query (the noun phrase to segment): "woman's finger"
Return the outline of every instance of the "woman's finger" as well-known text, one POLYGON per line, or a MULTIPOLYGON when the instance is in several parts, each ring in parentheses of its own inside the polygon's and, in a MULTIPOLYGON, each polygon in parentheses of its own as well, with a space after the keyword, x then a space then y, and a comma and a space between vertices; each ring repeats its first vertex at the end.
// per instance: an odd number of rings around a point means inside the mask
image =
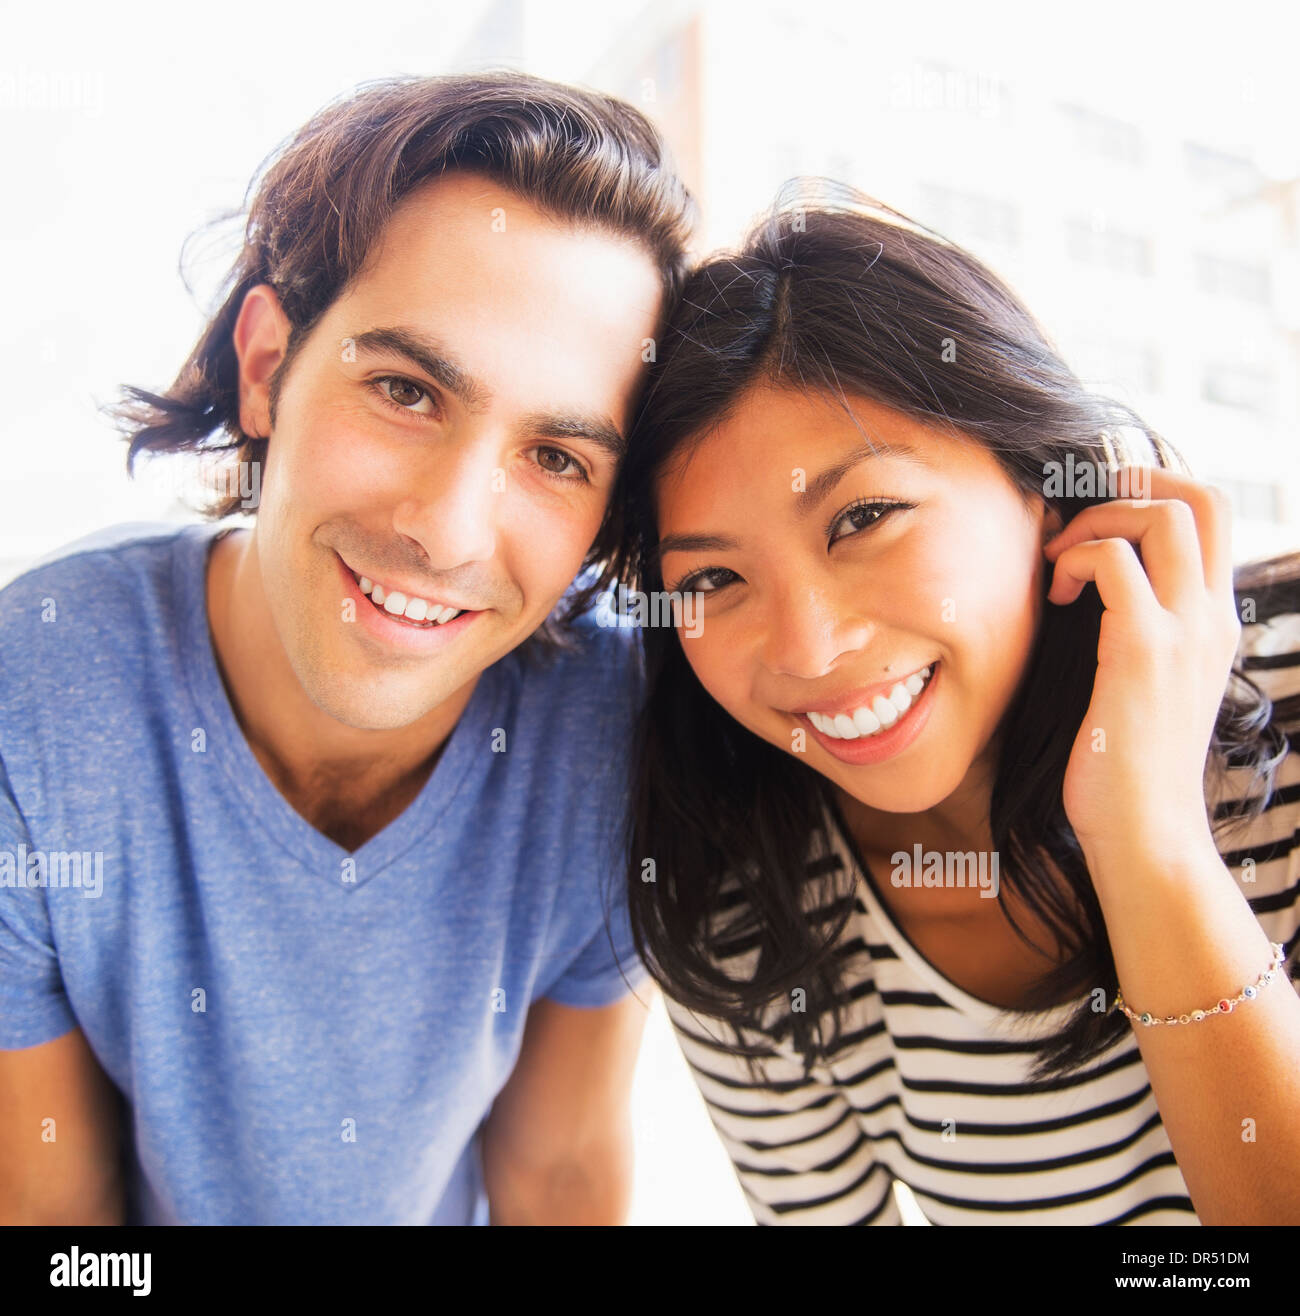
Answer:
POLYGON ((1065 550, 1057 560, 1052 586, 1048 596, 1053 603, 1067 604, 1077 598, 1085 583, 1095 583, 1104 608, 1126 618, 1139 619, 1150 614, 1156 601, 1147 575, 1131 543, 1122 537, 1079 542, 1065 550))
POLYGON ((1162 607, 1172 612, 1182 612, 1204 598, 1207 588, 1195 517, 1190 505, 1179 499, 1164 499, 1157 501, 1115 500, 1089 507, 1075 517, 1062 533, 1045 546, 1045 555, 1057 565, 1051 593, 1054 601, 1072 601, 1079 589, 1073 589, 1066 600, 1056 593, 1063 555, 1084 542, 1120 539, 1141 550, 1141 561, 1152 591, 1162 607))
POLYGON ((1158 499, 1177 498, 1188 504, 1195 518, 1202 557, 1206 586, 1214 592, 1231 596, 1233 586, 1232 521, 1232 505, 1228 495, 1216 487, 1177 472, 1159 468, 1149 468, 1146 475, 1151 496, 1158 499))

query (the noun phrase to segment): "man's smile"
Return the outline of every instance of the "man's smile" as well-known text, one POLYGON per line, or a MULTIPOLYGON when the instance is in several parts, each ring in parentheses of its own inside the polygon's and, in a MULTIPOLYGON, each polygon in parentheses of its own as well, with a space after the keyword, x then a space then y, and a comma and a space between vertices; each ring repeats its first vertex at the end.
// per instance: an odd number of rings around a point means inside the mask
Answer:
POLYGON ((358 585, 360 592, 370 598, 372 604, 397 620, 404 620, 415 625, 427 627, 446 624, 462 613, 476 610, 444 598, 416 594, 390 581, 380 582, 349 566, 345 560, 341 559, 358 585))
POLYGON ((335 553, 339 573, 344 581, 347 595, 356 606, 356 618, 368 633, 386 643, 424 653, 440 648, 468 628, 485 610, 457 608, 450 603, 407 595, 396 589, 388 590, 382 585, 356 573, 335 553))

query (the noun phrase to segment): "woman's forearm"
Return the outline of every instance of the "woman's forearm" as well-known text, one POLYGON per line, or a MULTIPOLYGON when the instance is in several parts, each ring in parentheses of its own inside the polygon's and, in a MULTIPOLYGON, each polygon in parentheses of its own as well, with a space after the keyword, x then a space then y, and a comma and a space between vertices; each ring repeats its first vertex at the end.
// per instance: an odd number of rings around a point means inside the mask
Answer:
MULTIPOLYGON (((1230 1013, 1184 1024, 1132 1024, 1169 1140, 1200 1220, 1205 1224, 1300 1224, 1300 1000, 1282 968, 1254 999, 1237 1003, 1230 1013)), ((1179 1017, 1236 995, 1266 968, 1271 958, 1270 943, 1232 875, 1208 840, 1173 858, 1129 852, 1089 861, 1106 920, 1124 1002, 1137 1013, 1179 1017)))

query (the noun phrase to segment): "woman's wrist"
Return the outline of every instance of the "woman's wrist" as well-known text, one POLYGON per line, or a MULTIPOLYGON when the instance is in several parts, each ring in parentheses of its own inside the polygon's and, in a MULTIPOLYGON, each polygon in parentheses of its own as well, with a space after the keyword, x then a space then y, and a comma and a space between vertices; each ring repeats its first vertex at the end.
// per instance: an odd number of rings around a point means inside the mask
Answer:
POLYGON ((1157 833, 1148 827, 1136 827, 1109 840, 1098 842, 1081 841, 1085 861, 1094 886, 1104 903, 1108 896, 1118 901, 1147 901, 1174 898, 1192 882, 1217 881, 1229 874, 1222 860, 1208 823, 1204 816, 1200 825, 1186 825, 1176 832, 1172 830, 1157 833))
POLYGON ((1112 853, 1093 874, 1119 979, 1126 1000, 1137 1009, 1178 1015, 1236 991, 1268 966, 1271 945, 1241 889, 1208 840, 1178 850, 1144 851, 1125 859, 1112 853))

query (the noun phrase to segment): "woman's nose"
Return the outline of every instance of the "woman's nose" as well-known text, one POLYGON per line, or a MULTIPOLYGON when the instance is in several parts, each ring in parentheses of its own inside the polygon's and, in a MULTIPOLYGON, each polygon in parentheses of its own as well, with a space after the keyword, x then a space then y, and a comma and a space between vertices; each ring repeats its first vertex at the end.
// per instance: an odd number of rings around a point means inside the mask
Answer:
POLYGON ((803 581, 785 586, 771 595, 763 612, 760 660, 773 675, 810 680, 822 677, 831 672, 842 655, 860 650, 868 643, 872 628, 861 612, 834 589, 816 582, 803 581))

